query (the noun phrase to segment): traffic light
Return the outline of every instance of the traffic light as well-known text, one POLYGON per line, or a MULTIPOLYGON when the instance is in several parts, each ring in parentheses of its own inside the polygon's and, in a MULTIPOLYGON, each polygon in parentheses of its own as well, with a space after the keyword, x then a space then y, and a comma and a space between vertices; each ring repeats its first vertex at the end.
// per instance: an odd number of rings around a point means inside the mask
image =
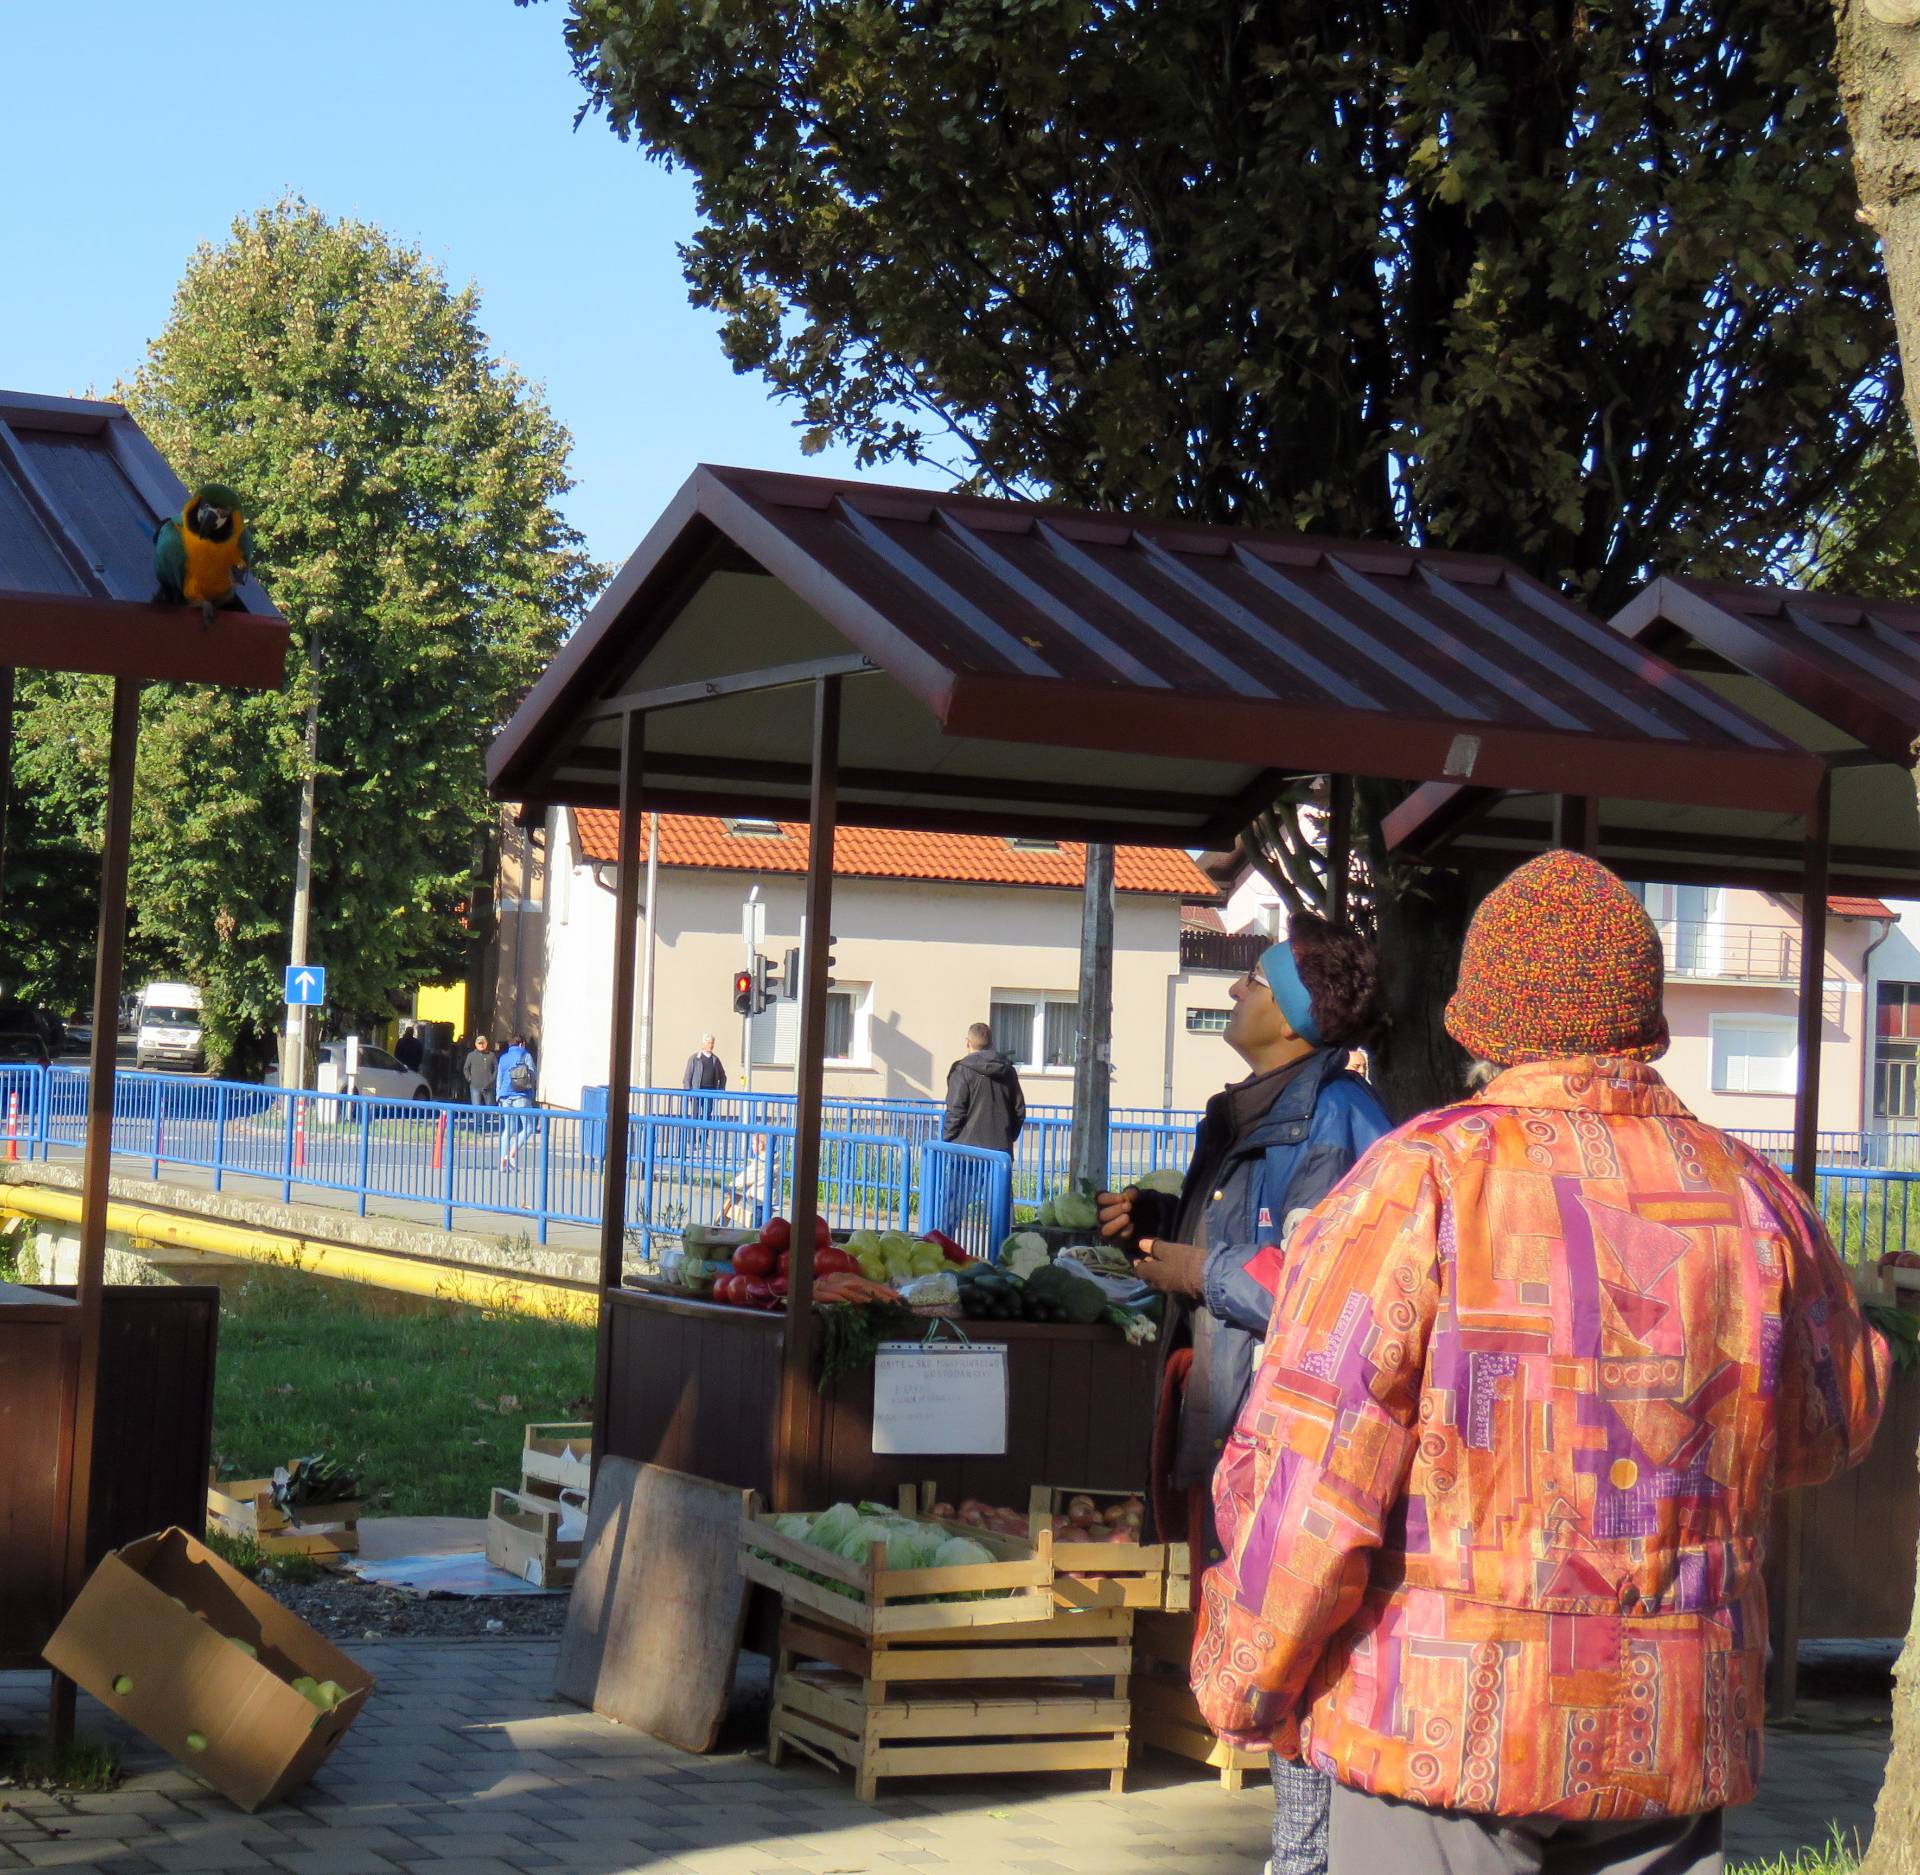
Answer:
POLYGON ((799 947, 788 947, 784 953, 783 966, 780 978, 780 993, 784 1000, 798 1001, 801 991, 801 953, 799 947))
POLYGON ((752 972, 752 990, 750 1010, 753 1015, 760 1015, 767 1009, 772 999, 773 993, 771 982, 772 970, 771 960, 763 955, 755 954, 752 972))
POLYGON ((825 988, 830 991, 836 986, 836 980, 833 974, 836 962, 834 952, 835 938, 830 932, 826 941, 825 972, 825 988))
POLYGON ((733 974, 733 1007, 736 1014, 749 1015, 754 1012, 754 1001, 755 981, 753 972, 743 969, 733 974))

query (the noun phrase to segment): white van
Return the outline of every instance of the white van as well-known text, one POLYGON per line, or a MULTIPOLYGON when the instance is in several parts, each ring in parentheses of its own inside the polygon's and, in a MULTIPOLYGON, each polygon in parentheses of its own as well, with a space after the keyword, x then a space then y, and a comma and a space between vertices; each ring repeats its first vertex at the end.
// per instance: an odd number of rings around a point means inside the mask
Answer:
POLYGON ((177 982, 150 982, 140 993, 136 1024, 135 1067, 200 1072, 206 1064, 202 1018, 202 995, 196 987, 177 982))

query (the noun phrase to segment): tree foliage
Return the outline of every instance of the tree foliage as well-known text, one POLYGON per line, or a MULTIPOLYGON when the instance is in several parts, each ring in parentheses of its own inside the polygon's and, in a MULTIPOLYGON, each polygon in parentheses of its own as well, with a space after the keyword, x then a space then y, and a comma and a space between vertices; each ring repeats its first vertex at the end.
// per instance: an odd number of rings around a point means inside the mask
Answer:
MULTIPOLYGON (((236 222, 227 241, 194 254, 164 330, 122 396, 185 482, 219 479, 240 491, 255 532, 258 576, 295 631, 285 688, 265 696, 154 686, 144 697, 130 892, 137 938, 207 992, 216 1053, 256 1050, 279 1024, 308 699, 318 690, 320 726, 311 953, 329 966, 332 1007, 342 1017, 387 1010, 389 993, 463 972, 475 858, 489 826, 482 757, 492 734, 584 608, 594 573, 555 504, 567 489, 567 437, 531 386, 488 352, 475 289, 452 290, 430 262, 376 228, 286 200, 236 222)), ((106 700, 99 684, 65 680, 40 691, 22 723, 23 757, 49 791, 84 801, 106 700)))
POLYGON ((1112 506, 1500 550, 1609 609, 1652 569, 1760 571, 1848 479, 1895 398, 1889 308, 1856 207, 1820 0, 1517 5, 1508 0, 1270 0, 1264 4, 1089 0, 719 0, 687 9, 634 0, 573 0, 568 36, 580 78, 617 133, 692 171, 704 224, 684 252, 694 300, 721 312, 731 356, 798 402, 816 439, 849 438, 869 462, 944 450, 978 481, 1112 506))
MULTIPOLYGON (((682 254, 694 301, 721 313, 727 351, 795 404, 811 444, 848 440, 866 464, 930 457, 981 487, 1139 511, 1501 552, 1606 612, 1656 570, 1756 577, 1788 565, 1815 572, 1831 540, 1808 517, 1836 512, 1899 398, 1887 296, 1856 209, 1822 0, 1762 0, 1736 9, 1699 0, 1236 0, 705 0, 571 0, 567 37, 591 110, 650 155, 691 172, 703 223, 682 254)), ((1389 864, 1374 842, 1394 789, 1359 793, 1357 852, 1379 889, 1380 929, 1433 953, 1403 969, 1388 1071, 1421 1025, 1436 1038, 1400 1092, 1403 1103, 1440 1091, 1447 1045, 1416 1008, 1446 977, 1470 896, 1389 864)), ((1254 829, 1261 864, 1313 889, 1254 829)))

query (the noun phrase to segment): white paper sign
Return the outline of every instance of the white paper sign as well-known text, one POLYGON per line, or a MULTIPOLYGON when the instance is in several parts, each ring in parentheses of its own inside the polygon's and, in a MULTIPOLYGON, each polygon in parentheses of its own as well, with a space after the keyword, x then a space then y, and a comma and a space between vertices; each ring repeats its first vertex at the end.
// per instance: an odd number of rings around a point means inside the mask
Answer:
POLYGON ((872 1446, 875 1455, 994 1455, 1005 1454, 1008 1416, 1006 1345, 891 1342, 881 1344, 876 1354, 872 1446))

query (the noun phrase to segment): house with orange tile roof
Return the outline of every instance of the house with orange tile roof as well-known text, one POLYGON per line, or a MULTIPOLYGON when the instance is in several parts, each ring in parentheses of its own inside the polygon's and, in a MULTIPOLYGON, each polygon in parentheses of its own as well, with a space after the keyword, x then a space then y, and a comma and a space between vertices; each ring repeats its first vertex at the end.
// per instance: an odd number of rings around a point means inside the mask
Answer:
MULTIPOLYGON (((971 1022, 986 1021, 1019 1068, 1031 1105, 1066 1105, 1071 1099, 1084 851, 1078 843, 840 828, 835 844, 835 984, 828 1007, 827 1093, 855 1097, 940 1097, 971 1022)), ((733 978, 747 957, 746 921, 776 969, 800 942, 808 833, 804 823, 665 814, 658 821, 656 904, 639 937, 653 953, 652 1082, 675 1088, 703 1032, 713 1034, 732 1089, 792 1090, 798 1004, 782 1000, 745 1022, 733 1009, 733 978)), ((1220 892, 1184 851, 1121 846, 1116 856, 1113 1052, 1115 1106, 1197 1106, 1236 1073, 1222 1040, 1232 973, 1218 957, 1194 957, 1195 933, 1183 940, 1183 907, 1218 905, 1220 892)), ((496 1015, 504 1026, 509 985, 522 1019, 537 1007, 543 1101, 567 1107, 607 1079, 617 821, 613 813, 581 808, 547 815, 541 860, 501 922, 513 956, 501 955, 496 1015)), ((646 1074, 644 1009, 636 1011, 635 1077, 646 1074)))

